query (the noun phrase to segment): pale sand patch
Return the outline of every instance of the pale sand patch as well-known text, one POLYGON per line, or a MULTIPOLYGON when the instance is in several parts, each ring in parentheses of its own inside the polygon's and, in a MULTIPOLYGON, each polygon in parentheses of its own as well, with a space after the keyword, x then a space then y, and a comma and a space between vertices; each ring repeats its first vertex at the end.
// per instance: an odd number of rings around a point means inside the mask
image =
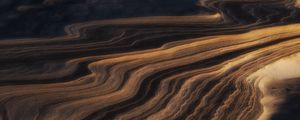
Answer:
POLYGON ((263 97, 260 102, 263 106, 263 112, 261 116, 260 116, 258 120, 265 120, 270 118, 272 114, 276 111, 276 107, 284 100, 285 93, 284 89, 284 85, 288 82, 289 79, 298 78, 300 77, 300 53, 297 53, 290 56, 283 58, 268 65, 254 73, 247 78, 247 80, 253 81, 254 80, 256 84, 259 88, 263 94, 263 97))

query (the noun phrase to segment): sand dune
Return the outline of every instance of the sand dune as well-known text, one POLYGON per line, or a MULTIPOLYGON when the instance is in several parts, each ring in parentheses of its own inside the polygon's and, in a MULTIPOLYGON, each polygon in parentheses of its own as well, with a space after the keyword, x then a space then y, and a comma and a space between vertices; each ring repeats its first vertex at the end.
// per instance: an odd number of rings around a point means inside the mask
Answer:
MULTIPOLYGON (((0 119, 7 120, 151 120, 266 120, 300 120, 299 107, 300 47, 300 30, 298 1, 286 0, 216 0, 182 1, 178 0, 161 2, 146 0, 142 3, 133 0, 129 2, 119 0, 115 0, 111 3, 99 0, 82 2, 76 0, 72 2, 65 0, 46 0, 39 3, 33 3, 24 9, 18 9, 20 16, 16 17, 12 23, 0 21, 0 119), (36 18, 34 15, 40 15, 49 14, 56 10, 61 12, 64 19, 53 19, 54 23, 36 18), (60 11, 63 8, 78 9, 80 11, 60 11), (95 6, 99 6, 98 11, 91 12, 95 6), (138 8, 134 13, 128 12, 134 8, 138 8), (19 22, 20 17, 29 21, 19 22), (53 24, 53 29, 48 28, 48 24, 53 24), (23 30, 22 26, 27 26, 29 30, 23 30), (65 30, 60 34, 56 29, 65 30), (155 13, 158 5, 161 9, 155 13), (47 31, 52 31, 50 35, 46 35, 47 31), (116 12, 119 8, 124 13, 116 12), (89 15, 82 16, 84 12, 89 15), (13 26, 14 21, 17 25, 13 26)), ((24 8, 23 4, 16 2, 16 7, 24 8)), ((9 9, 9 1, 1 3, 9 9)))

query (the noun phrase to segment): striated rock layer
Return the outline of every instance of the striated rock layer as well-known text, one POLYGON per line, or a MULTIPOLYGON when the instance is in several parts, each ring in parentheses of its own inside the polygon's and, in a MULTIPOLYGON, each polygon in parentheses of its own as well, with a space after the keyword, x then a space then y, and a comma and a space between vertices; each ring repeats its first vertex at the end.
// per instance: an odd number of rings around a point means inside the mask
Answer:
POLYGON ((296 0, 180 0, 143 0, 113 0, 109 2, 102 0, 88 0, 84 1, 76 0, 52 0, 19 2, 15 1, 5 0, 0 2, 0 32, 0 120, 155 120, 282 120, 300 120, 300 80, 300 16, 300 2, 296 0))

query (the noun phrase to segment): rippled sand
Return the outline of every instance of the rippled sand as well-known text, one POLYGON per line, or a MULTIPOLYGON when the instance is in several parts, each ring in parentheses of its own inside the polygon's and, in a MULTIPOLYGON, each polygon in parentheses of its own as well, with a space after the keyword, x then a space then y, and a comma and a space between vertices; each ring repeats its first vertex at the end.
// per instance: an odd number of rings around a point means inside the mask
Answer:
POLYGON ((39 2, 12 2, 8 0, 4 0, 0 5, 3 9, 0 16, 0 44, 0 120, 145 120, 279 120, 300 120, 300 93, 300 22, 299 0, 201 0, 197 1, 169 0, 164 1, 154 0, 114 0, 110 1, 98 0, 75 1, 61 0, 46 0, 39 2))

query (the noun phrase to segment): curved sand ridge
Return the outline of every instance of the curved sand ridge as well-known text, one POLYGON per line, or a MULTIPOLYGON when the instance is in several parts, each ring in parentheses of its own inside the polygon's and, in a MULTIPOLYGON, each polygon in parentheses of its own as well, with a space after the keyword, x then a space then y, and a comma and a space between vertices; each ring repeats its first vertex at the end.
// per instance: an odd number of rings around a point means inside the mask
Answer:
MULTIPOLYGON (((50 38, 41 38, 9 39, 0 41, 0 72, 0 118, 12 120, 79 120, 83 119, 90 120, 108 120, 112 119, 123 120, 173 120, 177 119, 198 120, 235 120, 270 119, 273 114, 282 112, 279 108, 289 94, 283 90, 297 83, 299 54, 292 55, 300 51, 300 24, 293 21, 298 9, 294 5, 295 1, 257 1, 252 0, 242 1, 237 0, 219 1, 209 1, 205 0, 196 3, 200 6, 211 10, 211 14, 201 14, 186 16, 154 16, 83 22, 66 26, 66 35, 50 38), (237 10, 246 14, 235 13, 237 10), (264 10, 264 6, 270 7, 264 10), (277 10, 281 8, 287 11, 277 10)), ((297 92, 297 89, 289 88, 291 92, 297 92)))

